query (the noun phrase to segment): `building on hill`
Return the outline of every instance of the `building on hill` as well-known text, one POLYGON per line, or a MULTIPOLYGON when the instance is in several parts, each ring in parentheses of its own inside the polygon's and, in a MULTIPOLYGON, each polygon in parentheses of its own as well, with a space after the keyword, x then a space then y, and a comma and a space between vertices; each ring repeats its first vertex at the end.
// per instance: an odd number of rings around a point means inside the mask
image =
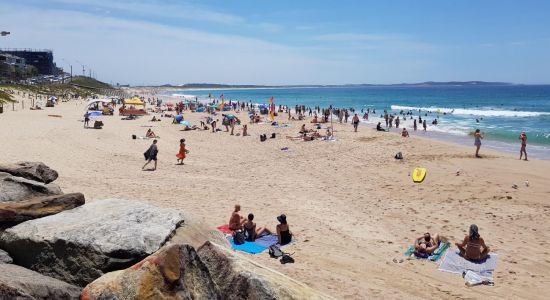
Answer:
POLYGON ((54 62, 53 56, 53 52, 50 50, 24 49, 0 49, 0 54, 7 54, 12 55, 24 59, 27 65, 33 65, 37 70, 39 75, 56 75, 59 71, 54 62))

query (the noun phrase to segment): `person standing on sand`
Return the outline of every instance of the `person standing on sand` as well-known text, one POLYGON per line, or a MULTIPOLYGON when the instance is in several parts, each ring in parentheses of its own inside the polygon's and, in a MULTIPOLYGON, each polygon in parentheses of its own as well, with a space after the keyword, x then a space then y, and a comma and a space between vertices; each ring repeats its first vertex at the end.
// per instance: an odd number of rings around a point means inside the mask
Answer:
POLYGON ((178 154, 176 155, 177 159, 177 162, 180 164, 178 165, 182 165, 184 164, 183 161, 186 157, 186 154, 190 151, 186 150, 185 139, 181 138, 183 139, 180 139, 180 148, 178 154))
POLYGON ((153 171, 156 170, 157 166, 157 159, 158 149, 156 143, 157 145, 157 140, 155 139, 152 144, 146 152, 144 154, 146 162, 147 161, 143 167, 142 166, 142 170, 152 161, 154 160, 154 168, 152 169, 153 171))
POLYGON ((417 131, 417 121, 415 118, 413 121, 413 127, 414 131, 417 131))
POLYGON ((524 153, 525 155, 525 159, 523 160, 527 161, 528 160, 527 155, 526 149, 527 141, 527 136, 525 132, 521 132, 519 138, 521 141, 520 157, 519 159, 521 160, 524 153))
POLYGON ((87 128, 89 125, 90 117, 89 119, 90 115, 89 112, 86 112, 84 116, 85 117, 84 122, 84 128, 87 128))
POLYGON ((427 131, 427 124, 425 119, 422 124, 423 124, 423 130, 426 131, 427 131))
POLYGON ((476 129, 474 135, 474 140, 475 138, 474 145, 476 146, 476 150, 475 157, 480 158, 479 152, 481 145, 481 139, 483 139, 483 137, 481 134, 480 129, 476 129))
POLYGON ((352 120, 352 123, 354 128, 354 132, 357 132, 358 128, 359 122, 360 121, 358 115, 356 114, 354 114, 354 116, 352 120))

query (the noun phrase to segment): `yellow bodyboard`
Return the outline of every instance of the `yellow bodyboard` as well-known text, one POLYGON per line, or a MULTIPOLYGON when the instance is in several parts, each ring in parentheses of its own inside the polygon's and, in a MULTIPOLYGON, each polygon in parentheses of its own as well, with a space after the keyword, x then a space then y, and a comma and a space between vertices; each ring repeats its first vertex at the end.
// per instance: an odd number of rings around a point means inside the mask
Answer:
POLYGON ((426 176, 426 169, 424 168, 418 167, 416 168, 415 168, 412 174, 412 176, 413 182, 418 183, 419 183, 423 182, 426 176))

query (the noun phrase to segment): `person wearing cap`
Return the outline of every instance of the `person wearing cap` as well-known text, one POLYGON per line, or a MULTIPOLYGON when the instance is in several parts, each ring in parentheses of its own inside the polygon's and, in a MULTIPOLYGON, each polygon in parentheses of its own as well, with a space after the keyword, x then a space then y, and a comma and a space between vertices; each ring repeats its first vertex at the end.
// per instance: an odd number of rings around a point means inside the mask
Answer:
POLYGON ((292 239, 292 234, 290 231, 289 226, 286 219, 286 214, 282 214, 276 218, 281 223, 277 225, 276 228, 278 239, 279 244, 281 245, 285 245, 290 243, 292 239))

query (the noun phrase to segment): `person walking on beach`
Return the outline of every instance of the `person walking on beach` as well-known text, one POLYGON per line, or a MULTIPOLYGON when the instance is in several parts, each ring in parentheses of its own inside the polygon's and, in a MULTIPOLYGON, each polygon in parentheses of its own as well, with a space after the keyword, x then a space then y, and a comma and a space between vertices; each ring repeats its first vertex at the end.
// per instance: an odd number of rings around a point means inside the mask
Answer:
POLYGON ((525 159, 523 160, 527 161, 528 160, 527 155, 526 149, 527 141, 527 136, 525 132, 521 132, 519 138, 521 141, 520 157, 519 159, 521 160, 523 156, 524 153, 525 155, 525 159))
POLYGON ((186 157, 186 154, 190 151, 186 150, 185 139, 181 138, 183 139, 180 139, 180 148, 178 154, 176 155, 178 164, 181 165, 185 164, 183 162, 183 161, 186 157))
POLYGON ((354 132, 357 132, 358 128, 359 122, 360 121, 358 115, 356 114, 354 114, 354 116, 352 120, 352 123, 354 128, 354 132))
POLYGON ((89 112, 86 112, 84 116, 85 117, 84 120, 84 128, 87 128, 89 125, 90 117, 89 119, 90 115, 89 112))
POLYGON ((476 146, 476 150, 475 157, 480 158, 479 152, 481 145, 481 139, 483 139, 483 137, 480 131, 480 129, 476 129, 474 135, 474 140, 475 138, 474 145, 476 146))
POLYGON ((155 139, 152 144, 144 154, 146 162, 142 168, 142 170, 152 161, 154 161, 154 168, 152 169, 153 171, 156 170, 157 166, 157 157, 158 151, 157 144, 157 140, 155 139))

